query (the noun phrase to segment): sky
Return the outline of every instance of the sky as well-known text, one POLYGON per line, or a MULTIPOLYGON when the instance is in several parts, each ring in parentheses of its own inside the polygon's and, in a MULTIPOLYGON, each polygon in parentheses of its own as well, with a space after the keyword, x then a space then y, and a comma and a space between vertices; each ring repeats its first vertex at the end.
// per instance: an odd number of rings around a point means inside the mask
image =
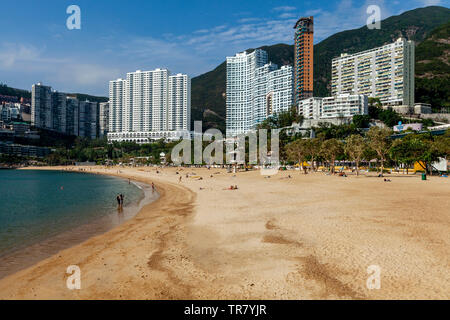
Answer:
POLYGON ((450 0, 405 0, 394 1, 372 0, 315 0, 311 1, 267 0, 132 0, 125 1, 113 0, 18 0, 12 1, 0 0, 0 82, 13 87, 30 90, 33 83, 41 82, 59 91, 84 93, 96 95, 107 96, 109 80, 126 77, 126 72, 167 68, 173 73, 185 73, 192 77, 208 72, 224 61, 226 57, 251 48, 280 43, 293 44, 294 23, 299 17, 313 15, 315 22, 315 44, 337 32, 362 27, 369 16, 366 12, 368 6, 374 4, 380 6, 382 19, 416 8, 434 5, 449 7, 450 0), (78 5, 81 11, 81 29, 69 30, 65 24, 70 15, 66 11, 69 5, 78 5))

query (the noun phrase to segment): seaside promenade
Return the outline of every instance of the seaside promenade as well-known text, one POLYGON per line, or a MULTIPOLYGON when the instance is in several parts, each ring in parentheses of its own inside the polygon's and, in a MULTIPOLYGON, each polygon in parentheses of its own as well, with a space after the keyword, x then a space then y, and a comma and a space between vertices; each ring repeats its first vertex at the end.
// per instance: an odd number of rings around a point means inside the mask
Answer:
POLYGON ((137 216, 112 230, 61 252, 29 268, 0 280, 0 299, 325 299, 449 299, 450 285, 450 196, 450 180, 433 176, 423 182, 419 176, 389 176, 390 182, 384 182, 382 178, 351 175, 345 178, 317 173, 305 175, 297 171, 285 171, 268 178, 256 171, 229 173, 221 169, 199 169, 113 168, 93 167, 86 172, 116 175, 150 184, 154 182, 160 195, 159 199, 143 208, 137 216), (66 288, 67 268, 72 264, 81 268, 81 290, 70 290, 66 288), (367 288, 369 266, 378 266, 380 270, 380 289, 367 288), (238 190, 226 189, 237 184, 238 190))

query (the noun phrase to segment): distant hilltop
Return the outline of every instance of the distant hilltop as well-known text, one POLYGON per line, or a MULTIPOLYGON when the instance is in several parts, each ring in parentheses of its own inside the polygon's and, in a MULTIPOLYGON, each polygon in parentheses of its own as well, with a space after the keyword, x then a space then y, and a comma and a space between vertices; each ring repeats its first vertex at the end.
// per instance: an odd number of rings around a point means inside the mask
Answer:
MULTIPOLYGON (((31 91, 9 87, 5 84, 0 84, 0 95, 15 97, 19 100, 22 98, 29 99, 31 99, 31 91)), ((81 101, 85 101, 87 100, 93 102, 106 102, 110 99, 108 97, 94 96, 85 94, 77 93, 67 93, 66 92, 67 96, 75 98, 81 101)))

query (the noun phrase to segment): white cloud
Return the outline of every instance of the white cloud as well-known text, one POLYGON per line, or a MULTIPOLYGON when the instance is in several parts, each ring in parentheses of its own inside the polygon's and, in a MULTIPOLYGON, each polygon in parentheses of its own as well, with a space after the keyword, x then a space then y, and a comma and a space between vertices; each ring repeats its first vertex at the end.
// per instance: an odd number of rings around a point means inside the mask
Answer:
POLYGON ((262 19, 258 18, 243 18, 239 20, 238 19, 238 23, 246 23, 259 21, 262 19))
POLYGON ((31 61, 36 61, 40 55, 40 51, 35 47, 31 45, 20 44, 16 43, 3 43, 0 47, 0 67, 7 68, 12 68, 19 62, 33 60, 31 61))
POLYGON ((442 3, 441 0, 422 0, 424 1, 420 1, 426 6, 429 6, 438 5, 442 3))
POLYGON ((120 75, 120 71, 116 68, 105 67, 97 64, 66 64, 64 68, 58 72, 57 78, 64 83, 68 78, 72 80, 75 84, 83 86, 89 86, 96 85, 100 83, 106 84, 111 80, 116 78, 120 75))
POLYGON ((285 19, 286 18, 292 18, 296 17, 296 14, 287 12, 281 14, 280 13, 279 18, 285 19))
POLYGON ((280 7, 276 7, 272 10, 277 11, 293 11, 297 9, 296 7, 290 6, 278 6, 280 7))
POLYGON ((86 63, 75 57, 54 57, 50 56, 45 47, 39 48, 30 44, 8 43, 4 43, 0 45, 0 72, 5 73, 20 74, 23 79, 24 75, 32 82, 43 81, 53 85, 56 89, 61 91, 68 90, 78 91, 76 87, 87 88, 101 84, 105 84, 110 80, 116 77, 119 73, 119 69, 91 62, 92 63, 86 63))

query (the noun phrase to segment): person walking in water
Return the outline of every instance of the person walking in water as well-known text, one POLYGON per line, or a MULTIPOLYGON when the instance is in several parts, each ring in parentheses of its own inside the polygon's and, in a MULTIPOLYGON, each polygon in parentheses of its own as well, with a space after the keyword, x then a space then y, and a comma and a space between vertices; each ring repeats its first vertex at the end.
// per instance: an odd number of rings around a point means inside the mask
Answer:
POLYGON ((120 206, 123 210, 124 195, 122 194, 120 194, 120 206))
POLYGON ((117 195, 116 199, 117 201, 119 211, 121 208, 121 199, 120 195, 117 195))
POLYGON ((154 194, 155 190, 155 186, 153 182, 152 183, 152 191, 154 194))

